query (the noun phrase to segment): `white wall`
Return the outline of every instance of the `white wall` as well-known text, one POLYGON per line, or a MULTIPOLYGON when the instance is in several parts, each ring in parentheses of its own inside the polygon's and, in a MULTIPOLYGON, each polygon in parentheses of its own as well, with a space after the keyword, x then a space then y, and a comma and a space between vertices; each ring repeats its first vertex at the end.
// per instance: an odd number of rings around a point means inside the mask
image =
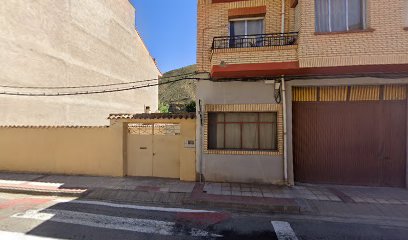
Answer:
MULTIPOLYGON (((7 0, 0 3, 0 85, 42 86, 65 86, 88 85, 125 82, 157 78, 160 73, 135 28, 135 10, 128 0, 7 0)), ((158 101, 158 87, 116 93, 80 96, 62 97, 22 97, 0 96, 0 125, 104 125, 108 124, 107 117, 110 113, 137 112, 143 112, 144 105, 150 106, 152 110, 157 109, 158 101)))

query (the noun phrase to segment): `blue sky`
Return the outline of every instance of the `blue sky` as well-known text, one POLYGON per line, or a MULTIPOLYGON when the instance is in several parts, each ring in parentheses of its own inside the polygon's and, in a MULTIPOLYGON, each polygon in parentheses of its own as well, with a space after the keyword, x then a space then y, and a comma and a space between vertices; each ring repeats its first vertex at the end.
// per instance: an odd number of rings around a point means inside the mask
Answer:
POLYGON ((157 61, 160 69, 163 73, 175 69, 196 63, 196 13, 197 11, 196 0, 130 0, 136 9, 136 26, 147 46, 151 54, 157 61))

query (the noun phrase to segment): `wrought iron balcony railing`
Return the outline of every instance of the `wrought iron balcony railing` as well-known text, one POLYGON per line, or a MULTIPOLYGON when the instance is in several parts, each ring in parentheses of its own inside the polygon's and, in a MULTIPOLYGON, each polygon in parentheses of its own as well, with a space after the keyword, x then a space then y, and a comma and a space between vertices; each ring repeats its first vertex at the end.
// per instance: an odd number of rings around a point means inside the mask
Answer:
POLYGON ((228 36, 220 37, 214 37, 212 47, 212 49, 242 48, 262 47, 281 46, 296 45, 298 40, 298 32, 290 32, 288 33, 273 33, 269 34, 247 35, 228 36))

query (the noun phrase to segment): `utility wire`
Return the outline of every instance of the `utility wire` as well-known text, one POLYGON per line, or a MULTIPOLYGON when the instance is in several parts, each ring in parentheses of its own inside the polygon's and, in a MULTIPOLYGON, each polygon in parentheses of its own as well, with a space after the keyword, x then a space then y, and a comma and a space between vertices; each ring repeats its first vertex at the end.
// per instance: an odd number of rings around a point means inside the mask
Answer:
POLYGON ((106 84, 92 85, 71 86, 57 86, 53 87, 49 86, 44 86, 40 87, 34 86, 20 86, 4 85, 0 85, 0 88, 4 88, 25 89, 68 89, 89 88, 106 87, 113 86, 126 85, 130 84, 148 82, 155 81, 172 78, 179 77, 188 77, 200 74, 205 72, 191 72, 193 73, 188 73, 176 75, 153 79, 143 80, 133 81, 129 82, 117 83, 106 84))
POLYGON ((168 80, 169 81, 159 83, 143 85, 139 86, 133 86, 114 89, 100 90, 89 91, 73 92, 68 92, 46 93, 38 93, 16 92, 0 92, 0 95, 21 96, 44 97, 71 96, 76 95, 84 95, 99 94, 117 92, 127 91, 137 89, 145 88, 162 85, 169 84, 180 81, 187 80, 208 80, 210 79, 198 78, 180 78, 182 79, 168 80))

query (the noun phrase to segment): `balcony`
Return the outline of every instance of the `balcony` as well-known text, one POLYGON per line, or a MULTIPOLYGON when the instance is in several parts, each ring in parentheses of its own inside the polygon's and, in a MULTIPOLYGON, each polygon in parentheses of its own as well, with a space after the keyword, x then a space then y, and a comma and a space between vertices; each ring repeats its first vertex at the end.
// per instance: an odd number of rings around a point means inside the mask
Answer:
POLYGON ((298 32, 291 32, 287 33, 272 33, 268 34, 246 35, 228 36, 218 37, 214 37, 212 47, 213 50, 218 49, 247 48, 267 47, 286 46, 297 45, 298 39, 298 32))

